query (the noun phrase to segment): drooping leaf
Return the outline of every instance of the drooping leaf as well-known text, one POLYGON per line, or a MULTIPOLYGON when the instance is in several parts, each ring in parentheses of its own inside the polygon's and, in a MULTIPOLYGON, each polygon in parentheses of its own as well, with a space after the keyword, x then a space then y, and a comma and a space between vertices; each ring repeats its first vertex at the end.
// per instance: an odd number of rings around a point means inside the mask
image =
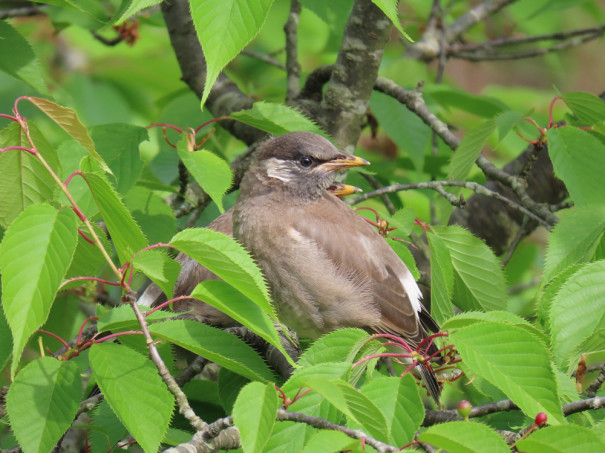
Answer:
POLYGON ((493 430, 480 423, 455 421, 451 422, 433 425, 419 435, 418 440, 443 449, 451 453, 482 453, 487 451, 495 453, 507 453, 511 451, 503 439, 493 430))
POLYGON ((69 266, 77 243, 76 218, 72 211, 68 209, 58 210, 50 205, 40 204, 30 206, 17 217, 7 230, 3 239, 0 250, 0 269, 2 269, 2 295, 4 310, 13 335, 13 355, 11 371, 13 377, 22 352, 30 336, 46 321, 59 286, 69 266))
POLYGON ((574 264, 590 261, 593 257, 598 246, 603 239, 603 234, 605 230, 605 205, 578 207, 563 217, 555 227, 550 236, 546 255, 543 278, 544 282, 549 282, 561 271, 574 264))
POLYGON ((555 376, 551 366, 550 354, 545 345, 536 337, 522 328, 503 323, 485 322, 471 325, 450 334, 450 338, 455 345, 463 361, 472 371, 500 389, 529 417, 533 417, 540 412, 546 412, 550 424, 565 423, 558 397, 555 376))
POLYGON ((309 131, 330 138, 315 123, 301 113, 291 107, 281 104, 260 101, 255 103, 251 109, 241 111, 230 114, 231 118, 276 136, 291 132, 300 131, 309 131))
POLYGON ((549 426, 533 432, 529 437, 518 441, 517 446, 519 450, 534 453, 573 453, 581 451, 590 452, 605 451, 605 441, 595 432, 585 427, 572 424, 549 426))
POLYGON ((579 355, 575 350, 577 346, 596 330, 605 325, 605 260, 600 260, 583 267, 567 279, 552 301, 550 312, 550 321, 554 361, 565 371, 569 370, 576 365, 579 355))
POLYGON ((93 425, 98 429, 91 429, 89 433, 89 441, 92 451, 104 451, 115 444, 121 439, 125 437, 128 433, 126 429, 112 410, 106 400, 103 400, 95 409, 92 413, 93 425))
POLYGON ((454 286, 454 272, 449 251, 439 236, 432 234, 428 234, 431 262, 431 314, 438 323, 442 323, 453 316, 452 298, 454 286))
POLYGON ((103 343, 93 345, 90 350, 89 357, 94 376, 98 385, 113 411, 128 430, 146 452, 155 452, 158 448, 170 421, 174 407, 174 398, 160 377, 154 364, 147 358, 125 346, 112 343, 103 343))
POLYGON ((507 297, 503 271, 496 257, 486 244, 466 230, 457 226, 449 226, 447 227, 434 227, 433 230, 446 246, 449 252, 454 272, 454 302, 461 308, 465 310, 501 310, 507 307, 507 297))
POLYGON ((14 78, 24 82, 39 92, 44 95, 49 96, 49 92, 43 77, 40 62, 27 40, 14 28, 5 20, 0 21, 0 53, 3 57, 0 60, 0 69, 14 78))
POLYGON ((131 260, 134 253, 148 246, 147 240, 139 228, 115 191, 111 186, 103 175, 99 173, 87 172, 85 178, 91 190, 98 207, 102 215, 119 257, 120 262, 124 263, 131 260))
POLYGON ((163 322, 150 326, 150 332, 154 335, 204 357, 218 364, 252 380, 257 380, 263 382, 270 382, 275 380, 273 374, 265 363, 252 348, 238 338, 224 331, 190 320, 176 320, 168 322, 163 322))
POLYGON ((146 250, 136 255, 133 260, 133 264, 137 270, 142 272, 156 284, 166 295, 168 300, 173 298, 173 289, 180 271, 180 264, 166 254, 156 250, 146 250))
POLYGON ((109 23, 122 23, 131 17, 135 15, 140 11, 155 5, 161 3, 161 0, 130 0, 126 1, 123 1, 120 8, 115 12, 109 23))
POLYGON ((184 138, 179 143, 177 149, 179 156, 184 164, 203 190, 206 192, 217 205, 222 214, 224 211, 222 200, 223 197, 232 184, 233 176, 232 172, 227 162, 211 152, 206 150, 188 151, 186 147, 186 139, 184 138))
POLYGON ((145 128, 129 124, 118 123, 94 126, 90 129, 90 133, 94 142, 97 152, 105 161, 115 177, 115 184, 117 192, 123 196, 133 187, 143 167, 143 163, 139 151, 139 147, 142 142, 148 140, 148 133, 145 128))
POLYGON ((261 453, 271 434, 276 421, 276 414, 279 406, 279 402, 276 390, 273 384, 269 383, 265 384, 258 382, 251 382, 242 389, 233 407, 233 417, 234 423, 238 428, 240 435, 243 453, 261 453))
POLYGON ((387 426, 387 422, 384 415, 376 404, 368 397, 347 383, 341 380, 329 379, 318 377, 308 377, 301 382, 318 393, 353 421, 361 426, 371 435, 384 442, 388 441, 389 435, 387 426))
POLYGON ((403 261, 415 280, 417 280, 420 276, 420 274, 417 267, 413 256, 405 242, 398 240, 394 238, 386 238, 387 242, 395 252, 399 258, 403 261))
POLYGON ((424 407, 414 378, 409 373, 404 377, 377 377, 361 388, 362 393, 369 397, 381 410, 385 416, 389 433, 389 444, 401 446, 405 445, 412 441, 424 418, 425 414, 424 407))
POLYGON ((280 342, 279 335, 271 318, 260 307, 223 280, 208 280, 197 285, 191 293, 191 297, 201 300, 216 308, 250 329, 278 349, 285 355, 287 354, 280 342))
POLYGON ((206 63, 206 79, 201 104, 203 106, 219 74, 228 63, 255 37, 262 27, 274 0, 190 0, 192 19, 204 52, 206 63))
POLYGON ((410 42, 415 42, 404 30, 399 20, 397 12, 397 8, 398 0, 372 0, 372 2, 380 8, 383 12, 391 21, 396 28, 404 37, 404 38, 410 42))
POLYGON ((189 256, 223 279, 249 298, 273 318, 277 318, 269 301, 269 293, 260 271, 248 253, 235 239, 222 233, 207 229, 187 229, 174 236, 170 243, 173 247, 189 256))
POLYGON ((492 118, 479 124, 479 125, 468 131, 461 141, 454 154, 450 163, 448 174, 448 178, 452 180, 465 180, 475 161, 479 155, 489 136, 493 133, 496 128, 496 121, 492 118))
POLYGON ((76 113, 73 109, 61 106, 53 102, 46 99, 34 97, 27 97, 28 100, 41 110, 58 125, 69 135, 87 150, 90 156, 104 172, 112 173, 110 169, 95 149, 95 145, 86 128, 80 121, 76 113))
POLYGON ((562 180, 577 206, 582 206, 594 204, 603 204, 602 194, 605 193, 605 178, 603 178, 601 169, 605 167, 605 145, 599 140, 586 131, 570 126, 557 128, 552 128, 547 131, 549 154, 551 158, 556 176, 562 180))
MULTIPOLYGON (((7 227, 24 209, 33 204, 50 201, 54 198, 59 187, 50 174, 38 158, 24 151, 13 150, 0 153, 0 187, 2 187, 2 195, 0 199, 0 226, 7 227)), ((38 150, 53 169, 58 170, 56 151, 48 145, 33 123, 30 123, 30 133, 38 150)), ((20 133, 20 129, 18 123, 12 123, 0 132, 0 147, 18 146, 23 144, 24 135, 20 133)))
POLYGON ((592 93, 576 91, 565 93, 562 97, 567 105, 578 118, 583 123, 589 127, 605 120, 605 101, 592 93))
POLYGON ((51 451, 72 423, 79 407, 82 391, 82 385, 79 368, 73 361, 62 361, 49 357, 41 357, 24 367, 9 388, 6 398, 6 407, 11 423, 11 427, 21 447, 25 453, 47 451, 51 451))

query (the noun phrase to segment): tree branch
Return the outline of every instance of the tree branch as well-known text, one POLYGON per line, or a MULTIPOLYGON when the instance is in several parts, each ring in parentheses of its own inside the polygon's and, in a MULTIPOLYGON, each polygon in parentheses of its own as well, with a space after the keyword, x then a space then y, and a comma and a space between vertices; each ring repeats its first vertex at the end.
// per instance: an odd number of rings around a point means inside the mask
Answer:
POLYGON ((317 119, 338 145, 348 152, 352 153, 360 135, 362 121, 366 113, 373 87, 383 55, 383 49, 387 41, 392 25, 390 21, 374 3, 369 0, 356 0, 346 25, 337 60, 328 83, 317 119))
POLYGON ((291 0, 291 6, 287 21, 284 27, 286 42, 286 64, 287 80, 286 101, 292 101, 298 95, 300 88, 300 65, 298 59, 297 43, 298 45, 297 33, 301 6, 298 0, 291 0))

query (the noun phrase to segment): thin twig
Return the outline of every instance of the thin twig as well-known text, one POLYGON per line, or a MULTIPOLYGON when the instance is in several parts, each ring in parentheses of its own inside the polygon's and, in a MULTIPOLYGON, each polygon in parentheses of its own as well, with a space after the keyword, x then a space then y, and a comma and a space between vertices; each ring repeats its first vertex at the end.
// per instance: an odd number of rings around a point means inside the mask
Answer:
POLYGON ((256 51, 248 49, 244 49, 241 53, 245 55, 263 62, 276 67, 285 71, 286 67, 281 62, 270 56, 266 54, 256 51))
POLYGON ((443 187, 448 186, 461 187, 471 190, 476 193, 497 199, 512 208, 524 214, 548 228, 552 228, 550 224, 523 206, 505 197, 499 193, 491 190, 475 182, 457 181, 431 181, 409 184, 396 184, 372 191, 347 200, 348 204, 356 204, 360 202, 386 193, 390 193, 407 190, 415 190, 428 189, 437 191, 446 197, 450 203, 457 205, 459 199, 454 195, 444 191, 443 187))

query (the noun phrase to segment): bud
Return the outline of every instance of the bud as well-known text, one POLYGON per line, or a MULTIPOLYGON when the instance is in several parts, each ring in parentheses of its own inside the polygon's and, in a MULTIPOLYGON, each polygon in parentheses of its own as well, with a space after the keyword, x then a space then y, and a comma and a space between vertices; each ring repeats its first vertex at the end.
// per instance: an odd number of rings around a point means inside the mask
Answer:
POLYGON ((541 427, 545 425, 547 421, 547 416, 545 413, 541 412, 536 415, 534 423, 536 424, 534 425, 541 427))
POLYGON ((466 400, 463 400, 458 403, 457 408, 458 414, 464 418, 466 421, 469 417, 471 412, 472 406, 470 402, 466 400))

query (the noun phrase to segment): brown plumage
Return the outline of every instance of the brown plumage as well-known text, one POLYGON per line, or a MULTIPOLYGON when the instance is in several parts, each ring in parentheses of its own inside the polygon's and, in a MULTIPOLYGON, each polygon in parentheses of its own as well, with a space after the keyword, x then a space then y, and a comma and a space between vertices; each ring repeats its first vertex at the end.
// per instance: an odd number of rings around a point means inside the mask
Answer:
POLYGON ((398 334, 414 347, 427 336, 427 330, 438 330, 438 326, 420 301, 421 293, 408 269, 377 231, 340 200, 325 190, 334 178, 333 170, 368 164, 365 160, 344 154, 322 137, 311 133, 301 132, 283 135, 266 141, 257 152, 257 163, 251 167, 240 185, 240 195, 233 211, 234 235, 251 253, 263 271, 269 285, 278 314, 285 323, 303 337, 314 338, 342 327, 360 327, 372 332, 398 334))

